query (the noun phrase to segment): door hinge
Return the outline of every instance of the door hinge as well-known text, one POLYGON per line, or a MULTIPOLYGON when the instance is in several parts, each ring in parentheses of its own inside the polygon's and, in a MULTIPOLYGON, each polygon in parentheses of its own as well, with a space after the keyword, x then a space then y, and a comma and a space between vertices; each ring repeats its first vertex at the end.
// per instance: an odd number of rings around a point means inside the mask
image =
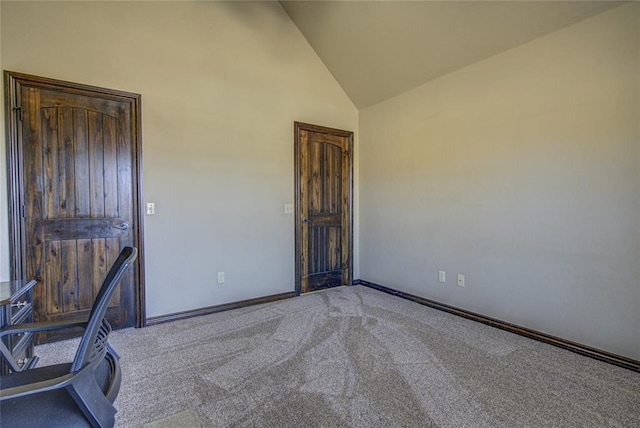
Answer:
POLYGON ((21 121, 23 120, 22 115, 22 107, 18 106, 17 107, 13 107, 13 109, 16 113, 16 116, 19 121, 21 121))

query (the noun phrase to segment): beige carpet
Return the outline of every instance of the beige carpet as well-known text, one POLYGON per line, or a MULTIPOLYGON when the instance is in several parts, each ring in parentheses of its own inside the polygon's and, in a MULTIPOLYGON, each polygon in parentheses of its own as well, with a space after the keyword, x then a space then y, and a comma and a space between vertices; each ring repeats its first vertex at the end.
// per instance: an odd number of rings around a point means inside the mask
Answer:
MULTIPOLYGON (((117 403, 117 427, 167 426, 210 427, 631 427, 640 427, 640 374, 360 286, 353 286, 266 304, 139 329, 113 332, 111 343, 122 356, 123 382, 117 403)), ((72 358, 74 347, 67 342, 38 346, 42 365, 72 358)))
POLYGON ((164 418, 155 422, 145 424, 143 428, 201 428, 202 426, 199 421, 198 415, 193 410, 187 410, 164 418))

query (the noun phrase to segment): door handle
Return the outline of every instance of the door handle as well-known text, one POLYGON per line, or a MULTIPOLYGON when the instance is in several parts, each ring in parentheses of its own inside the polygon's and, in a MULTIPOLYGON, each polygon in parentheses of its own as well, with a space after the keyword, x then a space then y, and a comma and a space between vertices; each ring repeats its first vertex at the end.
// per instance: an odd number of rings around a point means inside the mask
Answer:
POLYGON ((309 222, 309 218, 308 217, 304 217, 303 219, 302 217, 302 223, 307 223, 309 222))
POLYGON ((110 226, 110 228, 115 229, 123 230, 123 231, 128 229, 129 228, 129 224, 125 222, 119 225, 114 226, 110 226))

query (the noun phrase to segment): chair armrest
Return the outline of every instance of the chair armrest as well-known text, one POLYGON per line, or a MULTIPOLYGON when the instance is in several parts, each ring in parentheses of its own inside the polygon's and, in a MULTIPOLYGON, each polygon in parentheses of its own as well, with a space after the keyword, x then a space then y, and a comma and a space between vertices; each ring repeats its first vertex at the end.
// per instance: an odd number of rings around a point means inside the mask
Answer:
POLYGON ((44 322, 36 323, 26 323, 9 326, 1 331, 0 332, 0 338, 10 334, 16 334, 30 332, 38 332, 54 330, 77 327, 86 328, 87 320, 79 320, 71 322, 67 320, 63 321, 44 322))
POLYGON ((67 386, 77 373, 70 373, 63 376, 32 383, 4 389, 0 389, 0 401, 16 398, 24 396, 48 391, 61 388, 67 386))

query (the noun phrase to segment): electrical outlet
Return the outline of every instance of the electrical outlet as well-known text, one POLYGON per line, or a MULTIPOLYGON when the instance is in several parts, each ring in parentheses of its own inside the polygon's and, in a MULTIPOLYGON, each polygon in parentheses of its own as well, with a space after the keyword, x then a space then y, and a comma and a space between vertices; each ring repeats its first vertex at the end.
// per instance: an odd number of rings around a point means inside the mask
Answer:
POLYGON ((446 272, 444 271, 438 271, 438 281, 441 283, 445 283, 446 281, 446 272))
POLYGON ((217 283, 219 284, 223 284, 225 281, 225 273, 223 272, 218 272, 217 275, 217 283))
POLYGON ((155 213, 155 203, 146 203, 146 214, 149 215, 154 215, 155 213))
POLYGON ((465 287, 465 276, 461 274, 458 274, 457 277, 457 285, 461 287, 465 287))

